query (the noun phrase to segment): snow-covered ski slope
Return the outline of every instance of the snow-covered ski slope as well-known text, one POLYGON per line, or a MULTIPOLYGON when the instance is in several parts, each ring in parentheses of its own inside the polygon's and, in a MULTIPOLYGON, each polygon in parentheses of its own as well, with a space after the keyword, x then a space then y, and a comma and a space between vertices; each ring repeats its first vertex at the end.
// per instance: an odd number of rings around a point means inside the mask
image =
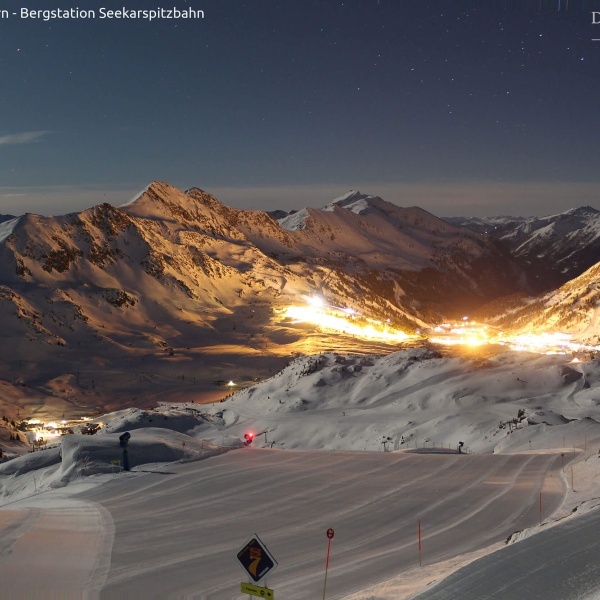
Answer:
MULTIPOLYGON (((535 530, 562 529, 599 503, 600 448, 600 367, 597 359, 572 363, 572 357, 508 353, 487 358, 447 358, 428 351, 410 350, 383 357, 322 355, 296 359, 278 375, 213 405, 163 405, 151 411, 127 409, 97 418, 105 426, 95 436, 68 435, 60 447, 5 460, 0 467, 0 598, 193 598, 209 600, 242 600, 239 584, 246 578, 235 557, 250 535, 258 534, 280 563, 266 581, 280 599, 322 598, 328 527, 334 529, 326 598, 333 600, 399 600, 421 591, 466 563, 516 540, 503 553, 519 553, 535 530), (112 461, 121 457, 119 436, 130 430, 129 458, 133 471, 113 474, 112 461), (251 429, 257 435, 251 447, 242 447, 243 435, 251 429), (473 454, 458 454, 455 449, 460 439, 473 454), (419 566, 417 531, 421 520, 422 554, 419 566)), ((570 577, 581 566, 572 590, 588 594, 600 584, 587 562, 576 559, 568 564, 570 577)), ((545 600, 566 600, 552 579, 561 576, 561 563, 549 561, 534 568, 552 570, 540 592, 545 600)), ((504 582, 489 578, 489 594, 496 594, 519 578, 508 573, 504 582)), ((583 553, 595 547, 581 535, 583 553)), ((562 544, 560 536, 549 542, 557 552, 562 544)), ((535 551, 526 560, 540 561, 535 551)))
POLYGON ((245 578, 235 556, 250 534, 257 533, 280 564, 267 581, 280 599, 295 600, 318 597, 323 588, 327 528, 334 528, 327 597, 340 600, 365 587, 388 579, 419 564, 417 530, 421 520, 423 565, 431 565, 506 539, 513 531, 533 526, 539 521, 538 498, 542 490, 546 517, 562 502, 563 484, 559 454, 483 455, 298 451, 243 448, 204 461, 155 466, 109 478, 104 484, 67 499, 61 489, 4 506, 2 521, 5 559, 0 562, 0 577, 4 588, 31 598, 45 590, 49 597, 69 597, 79 585, 83 597, 120 598, 192 598, 210 600, 242 598, 239 585, 245 578), (16 527, 28 528, 11 544, 11 531, 16 527))

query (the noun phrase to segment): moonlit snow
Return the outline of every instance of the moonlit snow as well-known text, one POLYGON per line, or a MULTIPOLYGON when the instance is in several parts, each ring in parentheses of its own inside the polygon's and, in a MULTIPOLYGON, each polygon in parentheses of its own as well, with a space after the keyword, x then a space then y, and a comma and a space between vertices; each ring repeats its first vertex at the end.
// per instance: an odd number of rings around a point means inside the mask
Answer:
POLYGON ((2 242, 11 235, 20 219, 20 217, 16 217, 16 218, 0 223, 0 243, 2 242))
MULTIPOLYGON (((484 358, 443 357, 428 349, 413 349, 382 356, 324 354, 297 358, 273 377, 215 404, 163 404, 153 410, 125 409, 96 418, 104 426, 95 436, 68 435, 56 447, 30 453, 13 443, 0 469, 0 574, 4 597, 51 598, 164 598, 241 599, 240 582, 248 580, 235 555, 252 533, 258 534, 280 565, 260 583, 274 590, 276 597, 301 600, 323 596, 327 528, 334 528, 326 598, 342 600, 397 600, 427 589, 453 572, 448 593, 431 589, 432 598, 461 598, 468 588, 457 569, 464 564, 482 580, 498 549, 505 561, 538 538, 548 553, 561 547, 572 523, 595 518, 600 440, 597 405, 600 400, 600 366, 597 360, 572 362, 572 356, 507 353, 484 358), (132 435, 127 450, 131 471, 121 471, 123 452, 118 439, 126 430, 132 435), (244 433, 256 434, 251 447, 243 446, 244 433), (545 541, 536 531, 559 533, 545 541), (421 554, 416 539, 421 522, 421 554), (461 441, 465 452, 456 452, 461 441)), ((583 595, 600 589, 597 573, 577 554, 568 569, 583 569, 575 578, 583 595)), ((567 575, 556 565, 536 582, 544 598, 559 598, 556 580, 567 575)), ((544 568, 533 549, 518 560, 533 570, 544 568)), ((509 571, 488 587, 509 585, 509 571)))

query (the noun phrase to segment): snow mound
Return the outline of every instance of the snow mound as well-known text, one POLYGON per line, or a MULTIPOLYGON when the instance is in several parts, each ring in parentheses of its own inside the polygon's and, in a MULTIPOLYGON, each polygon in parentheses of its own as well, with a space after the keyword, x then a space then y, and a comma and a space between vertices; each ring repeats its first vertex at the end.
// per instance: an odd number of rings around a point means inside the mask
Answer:
POLYGON ((56 447, 47 450, 33 453, 15 458, 9 461, 3 462, 0 466, 0 473, 1 481, 10 476, 17 477, 23 474, 57 464, 61 462, 60 449, 56 447))
MULTIPOLYGON (((120 445, 120 434, 110 434, 90 436, 77 435, 65 436, 62 441, 62 460, 60 472, 60 480, 66 483, 81 474, 89 475, 99 473, 114 472, 115 466, 123 465, 124 450, 120 445), (119 460, 119 465, 114 462, 119 460)), ((158 428, 136 429, 131 435, 126 449, 130 467, 133 468, 155 463, 164 463, 199 458, 204 454, 208 455, 214 447, 203 442, 172 430, 158 428)))
POLYGON ((523 452, 577 445, 600 435, 600 424, 597 415, 600 363, 592 361, 574 366, 570 357, 508 353, 487 358, 443 357, 427 348, 415 348, 381 356, 322 354, 297 358, 275 376, 241 392, 207 409, 202 434, 205 439, 242 438, 249 430, 255 433, 254 445, 285 448, 372 451, 418 449, 455 449, 460 441, 473 453, 523 452))
POLYGON ((183 433, 190 432, 203 424, 209 418, 197 408, 175 406, 175 407, 162 405, 152 410, 144 410, 136 408, 131 408, 107 414, 100 418, 93 420, 103 424, 99 434, 107 434, 147 428, 163 428, 183 433))
MULTIPOLYGON (((62 488, 74 482, 89 478, 88 483, 101 483, 102 479, 97 477, 103 474, 119 474, 124 466, 124 449, 120 444, 121 433, 106 433, 102 435, 84 435, 76 434, 65 436, 61 439, 61 446, 39 451, 0 464, 0 505, 51 489, 62 488)), ((127 458, 132 471, 152 471, 169 463, 195 461, 222 453, 230 449, 198 438, 194 438, 173 430, 155 427, 133 430, 127 446, 127 458)), ((243 446, 240 440, 237 445, 243 446)))

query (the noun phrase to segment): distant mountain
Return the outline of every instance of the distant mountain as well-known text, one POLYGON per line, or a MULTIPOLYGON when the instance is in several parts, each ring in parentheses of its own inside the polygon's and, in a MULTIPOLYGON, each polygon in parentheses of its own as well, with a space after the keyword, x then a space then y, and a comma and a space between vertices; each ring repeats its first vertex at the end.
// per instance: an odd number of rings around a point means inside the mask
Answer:
MULTIPOLYGON (((123 397, 133 397, 140 377, 158 377, 168 389, 178 371, 186 382, 200 376, 200 364, 212 381, 230 377, 239 353, 258 357, 267 352, 277 357, 336 348, 340 343, 332 332, 294 321, 285 314, 290 305, 305 304, 310 295, 321 294, 330 307, 353 309, 365 327, 374 321, 411 333, 447 316, 457 316, 496 297, 529 289, 522 269, 503 247, 469 230, 448 223, 419 208, 402 208, 375 197, 352 192, 321 209, 306 208, 277 221, 264 212, 232 209, 198 188, 183 192, 167 184, 155 182, 122 207, 102 204, 78 213, 50 217, 28 214, 0 224, 0 329, 4 335, 0 351, 0 380, 38 381, 36 389, 77 395, 80 373, 111 368, 123 397), (66 369, 71 379, 55 378, 66 369), (211 353, 230 357, 208 359, 211 353), (48 371, 42 377, 40 364, 48 371)), ((89 380, 85 393, 91 398, 100 393, 89 380)), ((362 346, 347 334, 354 352, 362 346)))
POLYGON ((444 219, 450 223, 468 228, 481 234, 490 239, 501 241, 531 274, 531 280, 539 291, 546 291, 557 287, 586 271, 600 259, 600 211, 587 206, 544 217, 517 218, 511 217, 470 218, 456 217, 444 219))
POLYGON ((558 289, 538 298, 522 299, 518 302, 514 302, 512 307, 493 320, 497 325, 521 332, 565 332, 575 334, 573 338, 593 344, 600 344, 600 261, 583 273, 558 289))
POLYGON ((259 378, 268 378, 293 355, 333 351, 349 353, 383 353, 391 348, 380 342, 358 338, 349 328, 341 333, 325 321, 320 326, 287 312, 291 305, 307 306, 310 296, 321 295, 330 312, 352 314, 352 323, 413 332, 448 318, 459 317, 484 307, 499 326, 525 331, 568 330, 583 339, 598 340, 600 317, 599 211, 588 207, 540 219, 500 218, 447 222, 417 207, 402 207, 353 190, 320 209, 306 208, 286 214, 232 209, 197 187, 184 192, 164 183, 154 182, 121 207, 101 204, 81 212, 51 217, 27 214, 0 222, 0 395, 25 399, 19 406, 51 405, 88 415, 91 410, 152 405, 161 400, 222 399, 229 385, 245 387, 259 378), (568 275, 595 258, 593 265, 557 290, 537 299, 527 272, 539 274, 538 289, 568 275))
POLYGON ((510 231, 528 219, 524 217, 506 216, 492 216, 490 217, 443 217, 444 220, 457 226, 468 228, 480 234, 497 238, 501 237, 506 230, 510 231))
POLYGON ((296 212, 298 212, 294 210, 290 211, 286 211, 278 209, 277 210, 271 211, 267 211, 267 214, 274 219, 277 220, 283 219, 283 218, 296 212))
POLYGON ((0 214, 0 223, 7 221, 9 221, 15 218, 17 218, 16 217, 12 215, 0 214))
POLYGON ((529 288, 524 272, 501 246, 464 228, 454 226, 418 207, 402 208, 376 197, 352 191, 321 209, 305 208, 279 220, 280 226, 295 234, 296 246, 304 257, 327 256, 331 261, 345 262, 351 256, 351 265, 346 268, 378 280, 380 290, 387 286, 397 290, 395 296, 389 290, 384 297, 394 303, 404 300, 427 311, 435 310, 445 314, 468 310, 488 299, 529 288))

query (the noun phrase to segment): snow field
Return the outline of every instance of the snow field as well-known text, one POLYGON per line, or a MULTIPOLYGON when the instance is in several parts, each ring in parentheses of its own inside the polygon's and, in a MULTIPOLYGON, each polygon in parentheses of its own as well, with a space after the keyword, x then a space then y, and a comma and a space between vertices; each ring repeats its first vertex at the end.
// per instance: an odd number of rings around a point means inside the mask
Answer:
POLYGON ((299 358, 274 377, 214 405, 164 404, 153 410, 126 409, 98 418, 105 426, 96 436, 71 435, 62 439, 62 447, 29 454, 0 464, 0 580, 18 591, 27 565, 52 565, 47 587, 33 577, 24 589, 32 597, 70 597, 75 582, 86 598, 201 598, 207 600, 242 599, 238 584, 245 578, 234 556, 251 533, 258 533, 280 564, 267 581, 279 597, 302 600, 322 594, 327 528, 335 528, 327 587, 329 600, 400 600, 476 557, 505 544, 516 548, 541 527, 548 530, 551 520, 593 511, 600 475, 598 410, 600 373, 597 361, 569 365, 567 357, 509 353, 486 359, 444 358, 422 348, 382 357, 323 355, 299 358), (120 474, 111 461, 123 458, 118 438, 124 430, 132 433, 128 449, 132 472, 120 474), (422 521, 422 566, 418 566, 417 522, 422 521), (257 435, 251 448, 241 448, 243 435, 251 429, 257 435), (460 439, 474 454, 460 455, 453 450, 460 439), (401 448, 396 452, 383 452, 382 437, 391 438, 388 449, 401 448), (83 556, 75 569, 73 555, 83 556))

